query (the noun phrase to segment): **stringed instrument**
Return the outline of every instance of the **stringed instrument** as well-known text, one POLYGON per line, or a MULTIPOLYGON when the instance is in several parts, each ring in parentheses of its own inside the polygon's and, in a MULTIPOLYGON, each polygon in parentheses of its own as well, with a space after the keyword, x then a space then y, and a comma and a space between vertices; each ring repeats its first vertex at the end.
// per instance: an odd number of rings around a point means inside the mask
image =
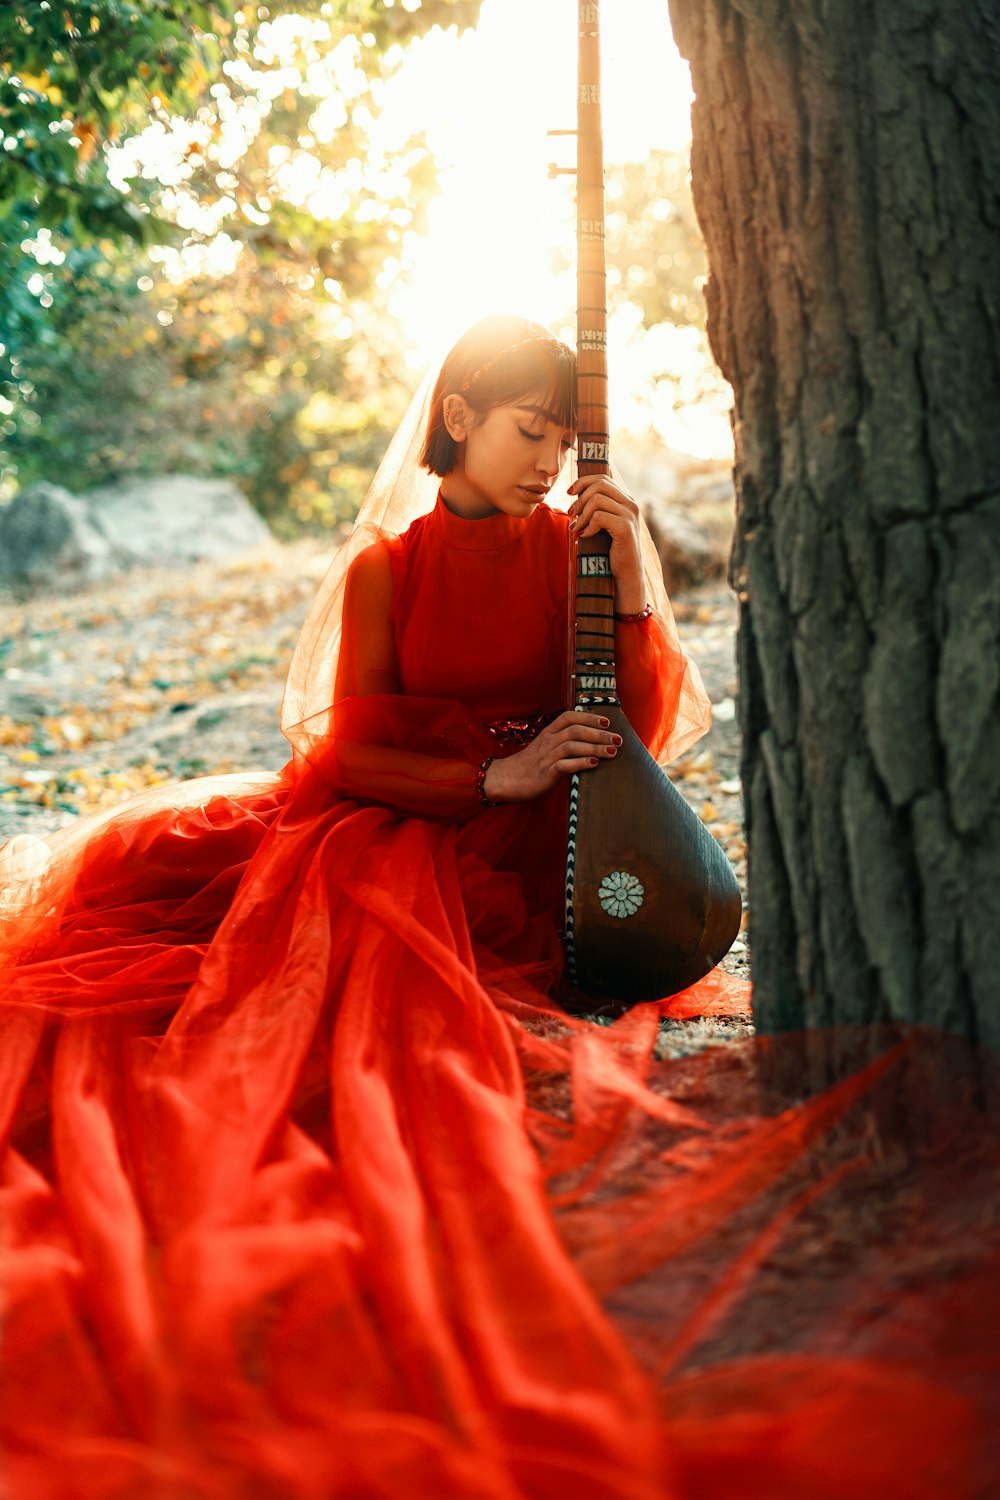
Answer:
MULTIPOLYGON (((596 774, 571 776, 564 938, 568 976, 577 987, 624 1007, 676 993, 701 978, 727 953, 738 933, 741 919, 740 888, 726 855, 635 734, 621 708, 616 691, 614 644, 614 583, 609 560, 611 537, 604 533, 575 543, 570 653, 570 703, 580 710, 603 713, 623 740, 616 757, 596 774)), ((578 313, 578 475, 610 474, 604 195, 598 0, 581 0, 579 7, 579 71, 577 147, 578 313)))

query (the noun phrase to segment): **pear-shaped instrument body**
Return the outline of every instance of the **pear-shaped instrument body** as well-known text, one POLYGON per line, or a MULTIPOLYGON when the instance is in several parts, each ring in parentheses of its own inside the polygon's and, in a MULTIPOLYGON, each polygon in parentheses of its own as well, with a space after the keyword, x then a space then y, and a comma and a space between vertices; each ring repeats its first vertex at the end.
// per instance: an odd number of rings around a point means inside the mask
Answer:
MULTIPOLYGON (((623 741, 614 760, 571 778, 565 939, 568 977, 581 989, 619 1008, 673 994, 699 979, 725 955, 738 933, 741 917, 740 887, 723 851, 653 759, 627 721, 618 702, 615 672, 614 580, 609 559, 610 539, 605 533, 577 542, 573 550, 570 702, 582 710, 605 714, 623 741)), ((582 476, 609 473, 605 218, 601 108, 599 13, 598 0, 580 0, 577 183, 578 310, 577 351, 578 472, 582 476)))
POLYGON ((566 953, 569 977, 579 988, 625 1006, 674 994, 702 977, 728 952, 740 928, 742 905, 738 882, 725 853, 646 749, 618 706, 602 709, 623 741, 614 760, 572 778, 567 871, 566 953))

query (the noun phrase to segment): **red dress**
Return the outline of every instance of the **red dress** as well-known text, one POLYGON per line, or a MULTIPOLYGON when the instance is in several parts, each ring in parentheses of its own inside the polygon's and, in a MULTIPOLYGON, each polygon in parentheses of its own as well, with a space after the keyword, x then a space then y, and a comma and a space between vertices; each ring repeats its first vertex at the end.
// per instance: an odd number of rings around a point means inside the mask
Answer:
MULTIPOLYGON (((475 790, 475 768, 503 742, 503 721, 559 711, 563 699, 566 519, 540 506, 530 520, 461 521, 440 506, 398 538, 376 543, 352 567, 334 707, 302 730, 293 759, 275 776, 207 779, 144 798, 67 835, 31 881, 31 848, 6 851, 24 878, 0 909, 6 944, 0 1053, 4 1232, 0 1410, 4 1500, 325 1499, 329 1497, 595 1497, 840 1497, 860 1472, 873 1496, 964 1494, 952 1461, 972 1430, 969 1402, 925 1379, 866 1360, 815 1358, 809 1350, 685 1371, 689 1350, 710 1334, 734 1295, 720 1225, 742 1224, 744 1260, 789 1210, 768 1197, 823 1133, 874 1088, 881 1065, 782 1115, 761 1109, 738 1055, 671 1075, 649 1070, 659 1008, 643 1005, 608 1029, 561 1018, 554 1004, 565 788, 535 802, 483 810, 475 790)), ((658 621, 618 628, 622 703, 649 744, 668 739, 681 702, 682 663, 658 621)), ((710 978, 689 1005, 710 1011, 719 986, 710 978)))

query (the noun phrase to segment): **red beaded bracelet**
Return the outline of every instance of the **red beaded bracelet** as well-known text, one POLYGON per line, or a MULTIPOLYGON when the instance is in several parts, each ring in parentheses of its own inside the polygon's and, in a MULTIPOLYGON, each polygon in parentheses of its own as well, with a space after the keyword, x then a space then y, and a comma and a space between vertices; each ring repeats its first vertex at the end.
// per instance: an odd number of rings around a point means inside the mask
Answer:
POLYGON ((637 613, 625 614, 615 612, 614 617, 616 621, 630 624, 639 623, 651 617, 653 613, 653 608, 651 604, 647 603, 643 610, 637 613))
POLYGON ((489 799, 485 790, 485 780, 489 767, 497 757, 489 757, 482 762, 477 772, 476 781, 477 794, 484 807, 494 807, 499 805, 489 799))

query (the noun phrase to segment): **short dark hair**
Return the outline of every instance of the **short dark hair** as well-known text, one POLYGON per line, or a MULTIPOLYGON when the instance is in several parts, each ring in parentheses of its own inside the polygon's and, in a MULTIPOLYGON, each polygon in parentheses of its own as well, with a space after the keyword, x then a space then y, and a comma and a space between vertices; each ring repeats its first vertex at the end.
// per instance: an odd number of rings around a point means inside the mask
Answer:
POLYGON ((530 392, 546 391, 545 405, 565 428, 576 430, 575 393, 576 357, 568 346, 555 339, 542 325, 514 316, 496 315, 479 320, 458 341, 444 360, 435 386, 420 463, 432 473, 444 478, 455 466, 459 448, 444 424, 443 401, 450 394, 461 394, 477 414, 483 415, 495 406, 511 404, 530 392))

